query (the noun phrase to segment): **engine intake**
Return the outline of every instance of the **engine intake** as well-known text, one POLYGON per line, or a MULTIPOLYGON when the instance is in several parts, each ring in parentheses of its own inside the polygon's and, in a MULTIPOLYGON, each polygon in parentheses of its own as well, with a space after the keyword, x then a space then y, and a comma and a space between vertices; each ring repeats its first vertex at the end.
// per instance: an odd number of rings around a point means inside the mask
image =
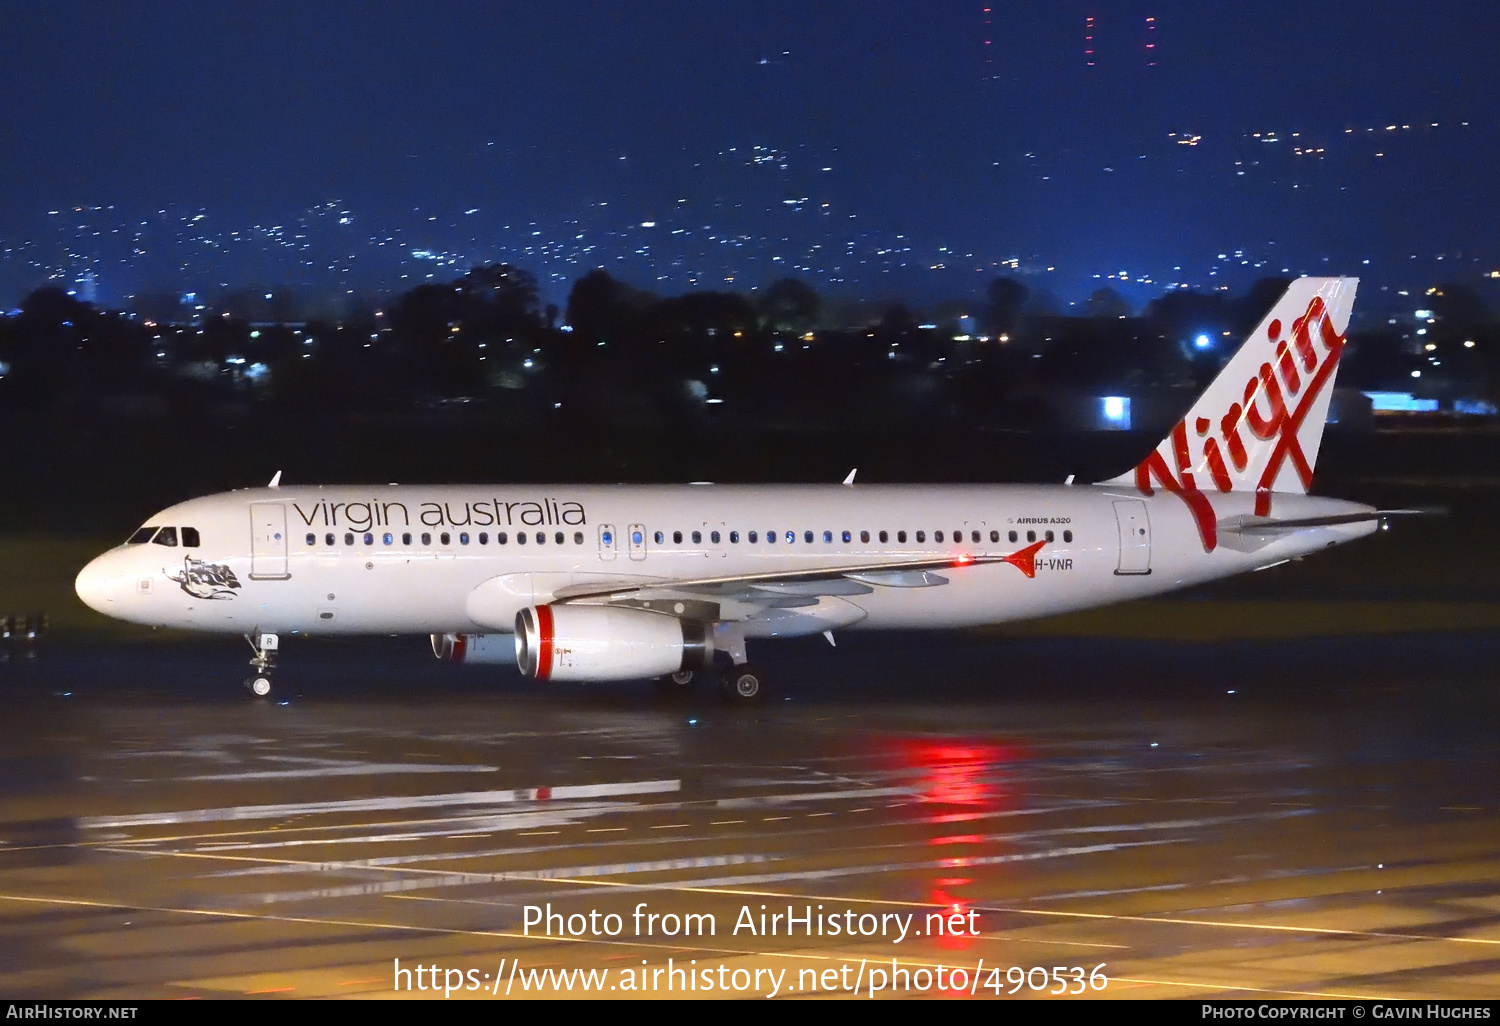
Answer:
POLYGON ((515 659, 522 674, 540 680, 577 681, 607 681, 637 679, 706 668, 714 659, 711 626, 641 609, 582 605, 546 605, 523 608, 516 616, 515 659))

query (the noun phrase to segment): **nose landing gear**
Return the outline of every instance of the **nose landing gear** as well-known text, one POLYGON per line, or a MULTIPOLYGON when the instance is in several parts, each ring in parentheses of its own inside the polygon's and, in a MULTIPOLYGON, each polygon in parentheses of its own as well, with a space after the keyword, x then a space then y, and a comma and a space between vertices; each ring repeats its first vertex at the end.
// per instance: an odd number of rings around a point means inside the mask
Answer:
POLYGON ((256 632, 245 636, 254 653, 248 664, 255 670, 255 675, 245 681, 246 686, 256 697, 267 697, 272 689, 271 675, 279 648, 279 638, 277 634, 256 632))

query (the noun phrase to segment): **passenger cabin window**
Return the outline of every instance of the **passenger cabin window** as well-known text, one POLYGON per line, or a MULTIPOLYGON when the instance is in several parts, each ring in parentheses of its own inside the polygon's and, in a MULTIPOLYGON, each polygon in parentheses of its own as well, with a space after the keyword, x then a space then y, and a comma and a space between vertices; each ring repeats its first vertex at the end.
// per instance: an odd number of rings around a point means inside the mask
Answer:
POLYGON ((897 532, 897 537, 898 543, 904 544, 907 540, 907 532, 903 530, 897 532))
MULTIPOLYGON (((917 543, 925 543, 926 539, 926 533, 923 531, 917 531, 915 534, 915 539, 917 543)), ((934 539, 937 543, 942 541, 942 532, 935 532, 934 539)))
POLYGON ((355 535, 351 532, 347 532, 344 536, 344 546, 353 546, 355 543, 355 535))
POLYGON ((446 546, 450 545, 451 537, 449 533, 444 532, 439 535, 441 545, 446 546))
POLYGON ((412 543, 412 535, 408 532, 402 534, 402 544, 409 547, 412 543))
POLYGON ((701 532, 695 530, 691 535, 691 539, 694 544, 701 544, 702 538, 701 532))
POLYGON ((1027 532, 1027 540, 1029 543, 1033 543, 1037 540, 1036 537, 1036 532, 1033 530, 1027 532))
POLYGON ((1071 543, 1073 540, 1073 534, 1070 529, 1063 532, 1063 538, 1066 543, 1071 543))
POLYGON ((736 531, 732 531, 729 536, 731 544, 739 544, 739 533, 736 531))
POLYGON ((424 546, 430 546, 432 538, 431 534, 425 531, 421 536, 421 544, 424 546))
POLYGON ((720 532, 714 531, 710 533, 711 543, 716 545, 720 544, 721 538, 720 532))
MULTIPOLYGON (((991 530, 990 535, 990 541, 993 543, 998 543, 1000 539, 1000 534, 998 530, 991 530)), ((976 531, 976 542, 979 534, 976 531)))
MULTIPOLYGON (((183 527, 181 531, 182 543, 184 547, 196 548, 201 546, 201 541, 199 533, 197 529, 190 527, 183 527)), ((315 536, 310 536, 312 539, 309 544, 315 543, 315 536)))
POLYGON ((673 543, 677 545, 681 545, 683 536, 681 531, 673 531, 673 543))
POLYGON ((823 531, 823 540, 825 544, 831 544, 833 541, 833 532, 829 531, 823 531))
POLYGON ((755 531, 749 531, 747 537, 748 544, 755 544, 758 540, 758 533, 755 531))
POLYGON ((1050 531, 1045 532, 1045 541, 1051 544, 1054 540, 1054 532, 1050 531))
POLYGON ((664 539, 664 535, 662 531, 658 531, 654 533, 654 539, 655 543, 659 545, 663 543, 664 539))
MULTIPOLYGON (((582 545, 584 542, 584 536, 582 532, 575 532, 574 537, 574 541, 575 545, 582 545)), ((483 537, 481 534, 481 540, 483 537)))
POLYGON ((852 539, 851 532, 846 530, 842 532, 841 536, 843 543, 850 543, 852 539))
POLYGON ((157 532, 152 542, 159 545, 174 547, 178 545, 177 531, 175 527, 162 527, 157 532))
POLYGON ((508 544, 508 534, 505 532, 499 532, 496 536, 497 544, 502 545, 508 544))
POLYGON ((811 531, 804 531, 804 543, 810 544, 814 542, 814 533, 811 531))
POLYGON ((315 546, 316 542, 316 536, 313 532, 306 535, 306 544, 309 546, 315 546))
POLYGON ((335 544, 335 536, 332 532, 325 535, 325 545, 332 548, 335 544))
POLYGON ((1008 533, 1008 539, 1010 543, 1016 543, 1018 540, 1018 533, 1013 530, 1008 533))
POLYGON ((461 532, 459 535, 459 541, 461 545, 467 546, 470 542, 470 538, 467 532, 461 532))
POLYGON ((488 545, 489 537, 487 532, 481 532, 478 536, 478 541, 481 546, 488 545))
POLYGON ((565 537, 564 533, 559 531, 554 534, 554 541, 557 545, 561 545, 565 544, 565 537))
POLYGON ((392 545, 394 541, 394 537, 392 533, 384 533, 382 537, 382 543, 386 546, 392 545))
POLYGON ((128 545, 144 544, 149 542, 157 531, 157 528, 153 526, 144 526, 136 531, 127 541, 128 545))
POLYGON ((862 543, 869 543, 870 539, 870 535, 868 531, 860 531, 860 539, 862 543))

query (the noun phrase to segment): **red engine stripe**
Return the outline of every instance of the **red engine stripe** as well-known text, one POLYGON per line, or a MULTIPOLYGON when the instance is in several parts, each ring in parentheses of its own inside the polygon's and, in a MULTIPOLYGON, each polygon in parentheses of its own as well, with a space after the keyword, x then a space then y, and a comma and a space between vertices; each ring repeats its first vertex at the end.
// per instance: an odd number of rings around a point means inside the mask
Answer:
POLYGON ((465 635, 454 635, 450 656, 450 661, 455 664, 462 664, 466 656, 467 640, 465 635))
POLYGON ((548 680, 552 669, 554 632, 554 623, 552 611, 548 605, 536 607, 538 638, 537 669, 535 676, 537 680, 548 680))

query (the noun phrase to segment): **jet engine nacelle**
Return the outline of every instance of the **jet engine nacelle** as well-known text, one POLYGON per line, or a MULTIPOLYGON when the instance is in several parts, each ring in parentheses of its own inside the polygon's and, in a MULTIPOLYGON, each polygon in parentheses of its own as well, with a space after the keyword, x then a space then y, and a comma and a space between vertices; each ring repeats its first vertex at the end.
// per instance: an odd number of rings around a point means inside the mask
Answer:
POLYGON ((514 648, 511 638, 506 635, 433 634, 430 639, 435 656, 441 661, 456 664, 470 665, 511 663, 515 657, 514 648))
POLYGON ((641 609, 585 605, 544 605, 524 608, 517 615, 515 635, 515 659, 522 674, 541 680, 576 681, 608 681, 655 677, 710 666, 713 656, 711 626, 641 609))

